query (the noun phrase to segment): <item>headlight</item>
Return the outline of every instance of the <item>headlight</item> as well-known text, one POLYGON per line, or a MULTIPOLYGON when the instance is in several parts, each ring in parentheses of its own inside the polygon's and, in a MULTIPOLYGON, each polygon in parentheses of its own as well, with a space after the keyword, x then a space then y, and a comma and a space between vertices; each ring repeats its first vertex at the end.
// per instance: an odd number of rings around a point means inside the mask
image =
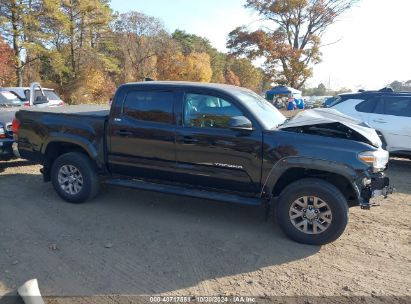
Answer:
POLYGON ((6 138, 6 136, 5 129, 2 127, 0 127, 0 138, 6 138))
POLYGON ((374 151, 368 151, 362 152, 358 154, 358 159, 367 164, 368 165, 372 166, 374 171, 379 171, 384 170, 387 164, 389 159, 389 155, 388 151, 381 149, 374 151))

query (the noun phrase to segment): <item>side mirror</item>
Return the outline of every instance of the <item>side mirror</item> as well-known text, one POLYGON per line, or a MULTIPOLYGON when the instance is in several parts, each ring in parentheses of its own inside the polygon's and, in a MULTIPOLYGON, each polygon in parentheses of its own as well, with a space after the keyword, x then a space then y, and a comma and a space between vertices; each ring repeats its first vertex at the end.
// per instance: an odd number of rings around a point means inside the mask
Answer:
POLYGON ((253 129, 251 121, 246 117, 244 116, 234 116, 236 117, 231 117, 229 121, 229 125, 230 129, 234 130, 243 131, 252 131, 253 129))
POLYGON ((37 96, 33 104, 35 105, 40 104, 44 104, 49 102, 49 98, 45 96, 37 96))

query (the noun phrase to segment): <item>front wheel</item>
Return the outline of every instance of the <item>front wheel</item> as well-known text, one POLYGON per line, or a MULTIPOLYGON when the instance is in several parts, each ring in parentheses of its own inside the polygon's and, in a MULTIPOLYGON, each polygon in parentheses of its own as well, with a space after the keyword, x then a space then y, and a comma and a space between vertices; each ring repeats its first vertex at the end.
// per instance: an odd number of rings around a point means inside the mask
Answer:
POLYGON ((306 178, 295 182, 286 187, 280 195, 278 201, 276 208, 276 218, 280 227, 286 235, 297 242, 314 245, 321 245, 329 243, 337 239, 344 231, 348 222, 348 206, 345 198, 341 192, 333 185, 323 180, 310 178, 306 178))
POLYGON ((76 152, 72 152, 61 155, 54 161, 51 172, 51 180, 54 188, 61 198, 70 203, 82 203, 92 198, 97 194, 99 187, 99 182, 95 167, 89 158, 84 154, 76 152))

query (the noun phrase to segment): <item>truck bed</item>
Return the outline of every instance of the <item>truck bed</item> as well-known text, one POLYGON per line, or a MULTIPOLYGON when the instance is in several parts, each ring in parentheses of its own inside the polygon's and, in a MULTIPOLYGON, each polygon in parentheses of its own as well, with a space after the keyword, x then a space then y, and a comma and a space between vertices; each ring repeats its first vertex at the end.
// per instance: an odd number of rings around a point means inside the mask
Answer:
POLYGON ((18 136, 19 150, 22 157, 28 159, 39 160, 43 159, 43 155, 50 143, 64 141, 66 145, 74 142, 78 145, 89 155, 97 160, 98 164, 105 165, 105 150, 106 140, 105 127, 108 120, 110 110, 108 106, 94 105, 73 105, 75 106, 51 107, 37 108, 33 107, 27 108, 23 108, 15 114, 21 125, 18 136), (37 133, 34 137, 33 129, 37 133))
POLYGON ((87 116, 98 117, 108 117, 110 109, 110 106, 96 105, 71 105, 73 106, 53 107, 47 107, 39 108, 35 107, 31 108, 22 108, 19 110, 24 111, 34 112, 49 113, 58 114, 87 116))

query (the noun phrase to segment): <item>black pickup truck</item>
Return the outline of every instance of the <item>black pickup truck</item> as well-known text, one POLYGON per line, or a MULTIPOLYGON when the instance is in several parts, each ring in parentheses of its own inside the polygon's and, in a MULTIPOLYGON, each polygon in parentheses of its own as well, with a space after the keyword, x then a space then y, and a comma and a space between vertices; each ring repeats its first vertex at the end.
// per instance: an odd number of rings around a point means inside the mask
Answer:
POLYGON ((227 85, 178 82, 142 82, 122 85, 116 92, 110 110, 105 107, 87 105, 37 109, 21 109, 13 122, 13 130, 21 157, 41 163, 44 180, 51 181, 56 192, 65 200, 72 203, 83 203, 97 194, 101 181, 108 184, 243 204, 269 206, 273 206, 278 224, 287 235, 296 241, 311 244, 324 244, 339 238, 347 224, 349 206, 360 206, 366 210, 371 206, 370 199, 378 195, 387 196, 390 191, 389 180, 384 174, 389 154, 381 148, 381 141, 373 129, 336 111, 324 109, 307 111, 288 121, 277 109, 261 97, 249 90, 227 85))

